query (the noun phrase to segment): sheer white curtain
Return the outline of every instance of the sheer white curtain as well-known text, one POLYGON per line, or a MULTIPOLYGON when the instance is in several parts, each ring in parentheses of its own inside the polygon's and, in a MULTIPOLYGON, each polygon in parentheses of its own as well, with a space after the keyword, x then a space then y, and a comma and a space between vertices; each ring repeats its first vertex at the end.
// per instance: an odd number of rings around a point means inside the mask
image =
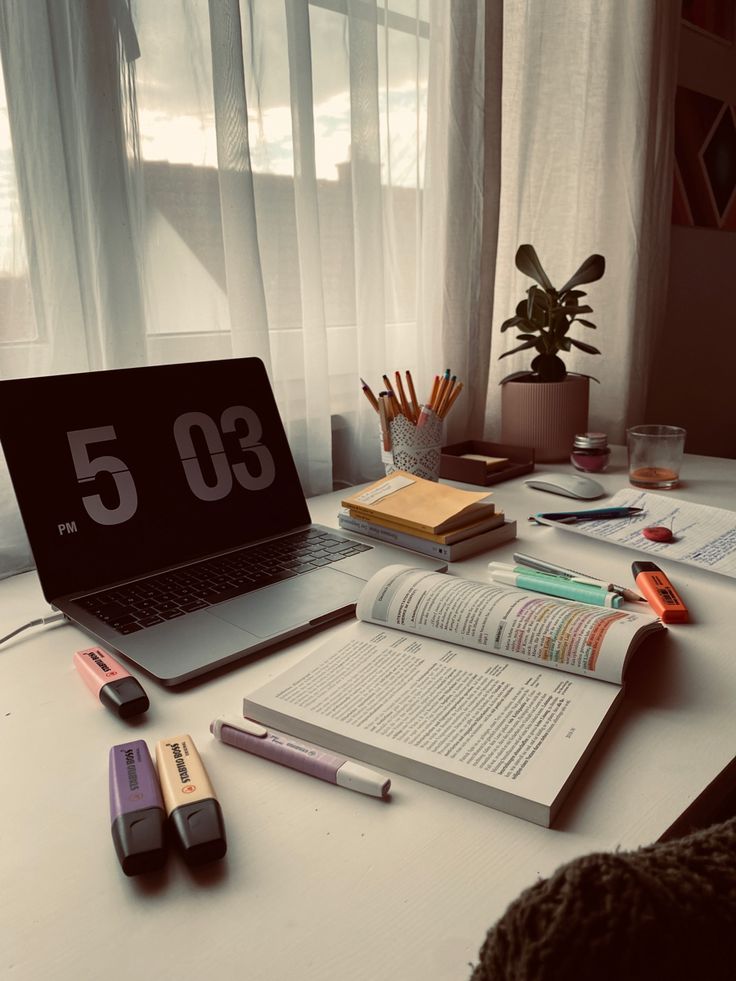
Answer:
POLYGON ((503 5, 502 184, 492 324, 494 345, 486 413, 487 434, 500 436, 500 379, 510 372, 529 368, 528 351, 498 362, 497 356, 515 345, 513 331, 500 335, 499 325, 512 314, 531 281, 516 271, 513 258, 519 243, 533 243, 552 282, 560 286, 592 252, 606 256, 606 274, 589 292, 597 332, 577 336, 602 350, 601 357, 575 352, 564 356, 568 369, 594 375, 601 384, 591 383, 590 426, 608 433, 610 440, 624 443, 626 425, 642 422, 653 347, 665 313, 673 167, 673 112, 681 5, 665 0, 599 0, 567 0, 563 3, 510 2, 503 5))
MULTIPOLYGON (((528 284, 513 269, 517 244, 533 242, 553 279, 566 277, 591 251, 603 252, 609 267, 593 298, 602 358, 571 357, 568 366, 601 377, 592 394, 591 423, 618 440, 627 420, 639 421, 659 305, 665 288, 678 5, 665 0, 566 0, 562 3, 485 0, 45 0, 4 0, 0 5, 0 42, 9 128, 0 128, 0 190, 7 206, 0 236, 0 377, 255 354, 266 361, 307 494, 379 473, 376 418, 358 388, 359 375, 378 388, 383 372, 411 368, 421 390, 447 365, 468 383, 450 418, 446 439, 497 434, 500 375, 525 363, 497 365, 506 337, 497 331, 528 284)), ((0 467, 0 575, 30 562, 6 475, 0 467)))
MULTIPOLYGON (((480 321, 478 252, 482 235, 485 38, 483 0, 99 0, 5 0, 0 7, 0 39, 13 153, 6 138, 3 176, 14 175, 19 218, 8 238, 16 252, 24 244, 27 262, 21 271, 34 311, 19 334, 0 297, 0 377, 247 355, 259 355, 268 367, 304 487, 309 495, 380 472, 376 418, 359 389, 358 376, 381 388, 381 374, 408 367, 423 390, 446 363, 484 392, 490 339, 470 353, 466 338, 477 335, 480 321)), ((0 569, 13 570, 23 563, 20 526, 6 478, 0 473, 0 569)), ((451 421, 458 436, 473 415, 480 426, 483 408, 477 397, 458 402, 451 421)))

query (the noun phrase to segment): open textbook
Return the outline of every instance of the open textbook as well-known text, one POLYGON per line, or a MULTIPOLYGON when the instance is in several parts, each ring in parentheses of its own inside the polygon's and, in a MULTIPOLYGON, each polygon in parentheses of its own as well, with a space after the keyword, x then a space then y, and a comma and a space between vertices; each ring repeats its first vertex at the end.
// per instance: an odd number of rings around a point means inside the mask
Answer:
POLYGON ((627 660, 646 635, 666 628, 653 616, 556 599, 506 586, 393 565, 377 572, 364 587, 356 608, 357 622, 345 627, 279 677, 244 697, 244 716, 361 760, 548 827, 621 695, 627 660))

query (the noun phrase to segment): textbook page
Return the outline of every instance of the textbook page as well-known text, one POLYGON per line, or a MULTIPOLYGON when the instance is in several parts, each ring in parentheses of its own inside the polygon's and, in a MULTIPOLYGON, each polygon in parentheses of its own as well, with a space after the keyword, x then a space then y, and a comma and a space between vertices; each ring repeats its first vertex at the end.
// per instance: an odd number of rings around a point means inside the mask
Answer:
POLYGON ((622 687, 562 673, 364 622, 353 622, 277 678, 244 698, 243 716, 364 762, 412 778, 547 827, 623 691, 622 687))
POLYGON ((647 634, 664 628, 656 617, 550 597, 491 582, 478 582, 393 564, 376 573, 365 586, 357 604, 356 615, 359 619, 565 671, 621 684, 627 658, 647 634))
POLYGON ((649 558, 656 560, 658 556, 736 578, 736 512, 680 500, 675 497, 655 494, 633 488, 625 488, 616 493, 606 505, 612 507, 630 506, 644 508, 641 514, 622 518, 566 524, 544 519, 537 519, 543 524, 650 553, 649 558), (660 524, 671 529, 674 536, 673 541, 665 543, 648 540, 642 533, 644 527, 660 524))

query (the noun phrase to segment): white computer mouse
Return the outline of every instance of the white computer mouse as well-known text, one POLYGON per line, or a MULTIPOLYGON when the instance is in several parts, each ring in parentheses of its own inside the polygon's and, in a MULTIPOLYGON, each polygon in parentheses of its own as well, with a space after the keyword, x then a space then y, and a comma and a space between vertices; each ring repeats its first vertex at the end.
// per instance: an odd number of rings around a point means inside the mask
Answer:
POLYGON ((606 491, 599 483, 588 477, 576 474, 558 473, 551 473, 524 481, 529 487, 568 497, 585 500, 595 499, 605 495, 606 491))

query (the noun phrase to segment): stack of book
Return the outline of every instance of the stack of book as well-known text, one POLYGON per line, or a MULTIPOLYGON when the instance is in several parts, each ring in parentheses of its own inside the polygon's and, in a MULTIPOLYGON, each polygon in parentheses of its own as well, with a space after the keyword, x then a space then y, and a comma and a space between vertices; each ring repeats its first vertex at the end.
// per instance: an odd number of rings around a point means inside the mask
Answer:
POLYGON ((489 493, 463 490, 422 478, 404 471, 396 471, 341 501, 342 509, 338 515, 339 526, 345 530, 449 561, 454 561, 495 547, 516 538, 516 522, 505 518, 504 514, 496 509, 489 493))

